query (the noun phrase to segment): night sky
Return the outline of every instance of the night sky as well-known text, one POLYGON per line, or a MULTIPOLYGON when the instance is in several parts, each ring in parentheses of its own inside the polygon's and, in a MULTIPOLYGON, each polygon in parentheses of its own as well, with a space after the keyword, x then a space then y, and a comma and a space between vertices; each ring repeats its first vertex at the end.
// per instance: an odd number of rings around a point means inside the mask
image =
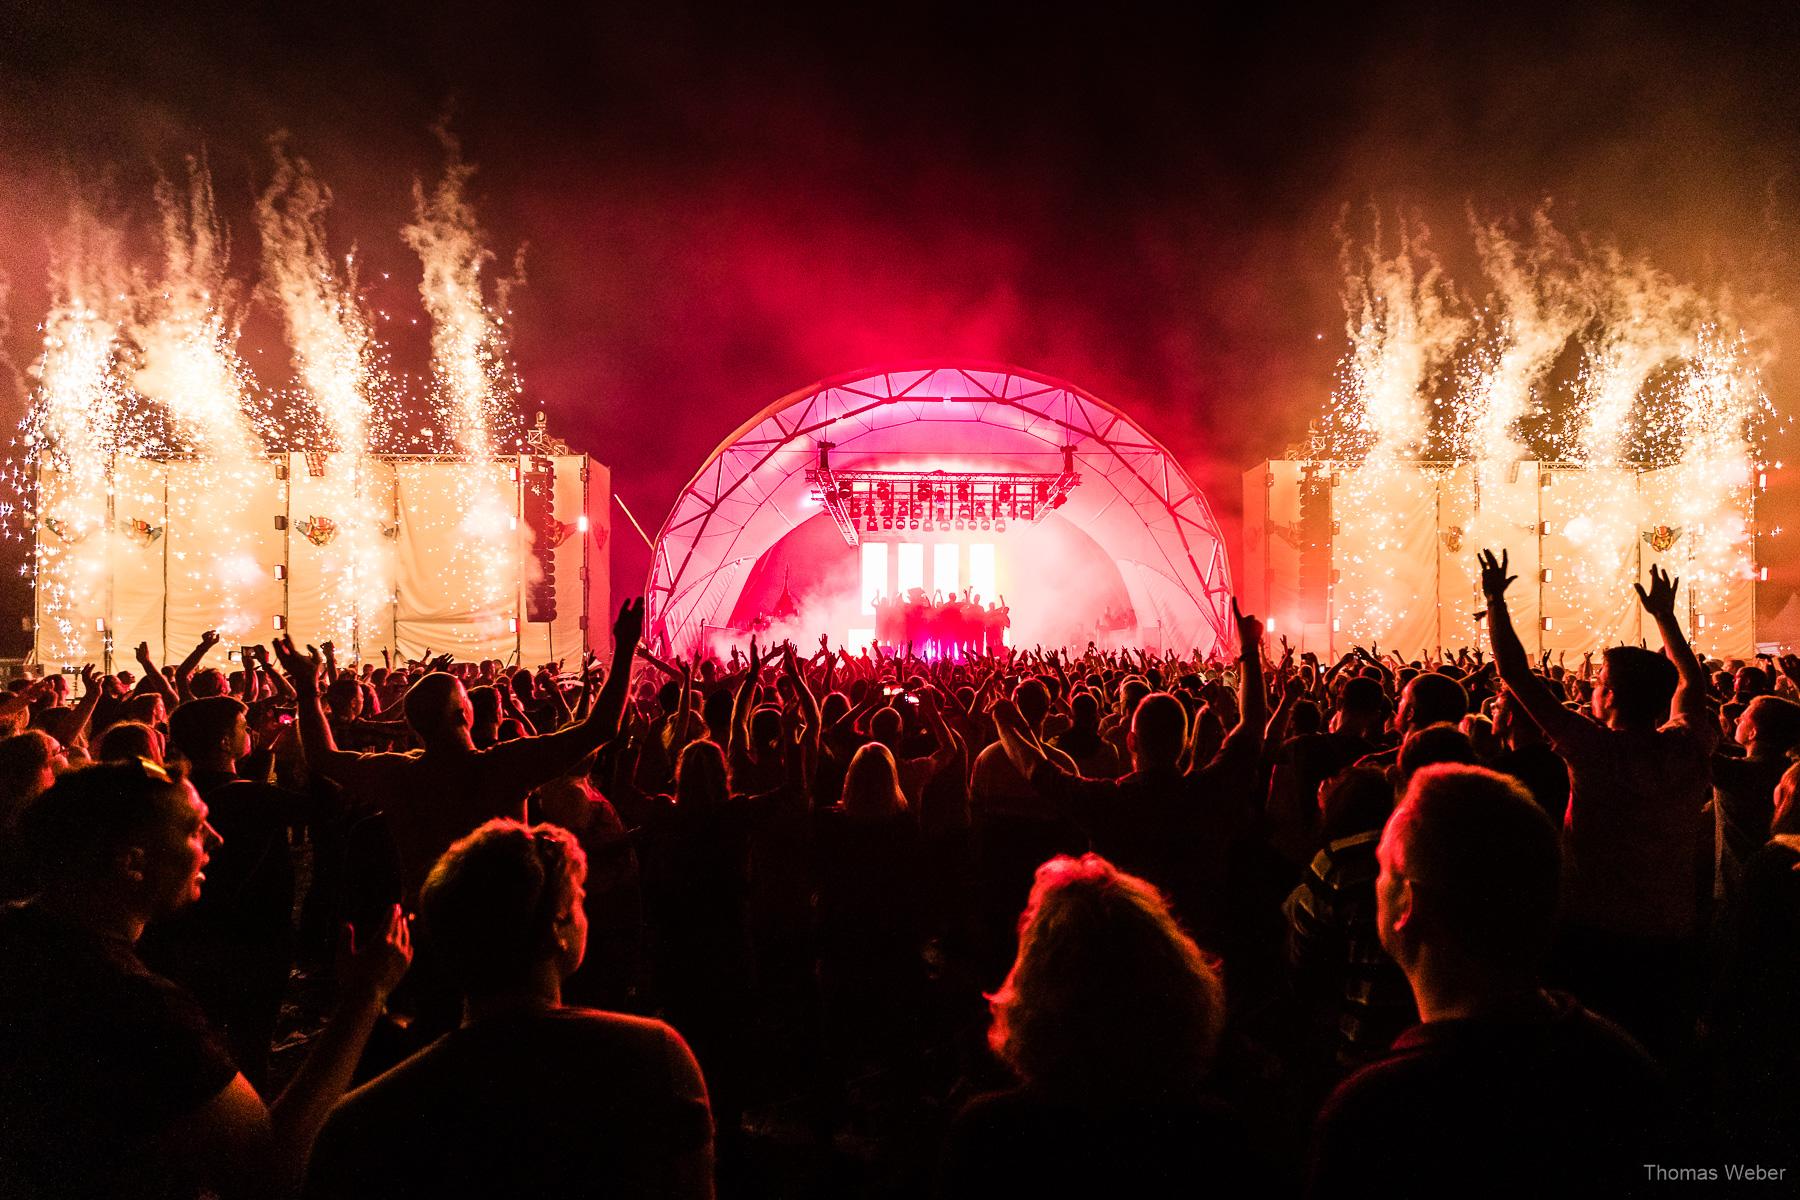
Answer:
MULTIPOLYGON (((436 178, 443 158, 431 126, 446 115, 476 173, 471 195, 503 261, 524 243, 526 285, 515 301, 515 353, 527 398, 565 438, 613 467, 616 491, 652 529, 717 441, 766 403, 823 377, 891 361, 950 355, 1011 362, 1069 380, 1132 412, 1179 455, 1212 498, 1234 548, 1241 471, 1295 441, 1326 399, 1344 343, 1338 227, 1374 213, 1423 221, 1455 278, 1477 287, 1466 213, 1516 220, 1547 200, 1563 232, 1616 243, 1697 284, 1729 287, 1759 314, 1777 406, 1799 382, 1800 8, 1657 4, 1336 7, 1322 14, 1266 4, 1168 14, 1129 6, 835 5, 831 6, 614 4, 582 17, 443 4, 284 5, 270 14, 72 1, 0 9, 0 270, 7 279, 0 419, 19 420, 44 309, 49 241, 76 190, 146 232, 155 176, 204 151, 246 280, 258 256, 250 207, 273 172, 267 139, 280 130, 335 191, 334 247, 356 245, 398 370, 423 373, 427 346, 416 259, 400 239, 414 177, 436 178)), ((1800 504, 1787 471, 1764 515, 1796 527, 1763 551, 1774 576, 1762 604, 1772 614, 1799 582, 1800 504)), ((287 357, 267 311, 251 315, 244 344, 259 379, 286 383, 287 357)), ((649 555, 622 524, 614 539, 615 594, 636 590, 649 555)), ((14 648, 28 599, 12 567, 0 599, 0 649, 14 648)), ((1800 464, 1800 447, 1774 445, 1769 456, 1800 464)))

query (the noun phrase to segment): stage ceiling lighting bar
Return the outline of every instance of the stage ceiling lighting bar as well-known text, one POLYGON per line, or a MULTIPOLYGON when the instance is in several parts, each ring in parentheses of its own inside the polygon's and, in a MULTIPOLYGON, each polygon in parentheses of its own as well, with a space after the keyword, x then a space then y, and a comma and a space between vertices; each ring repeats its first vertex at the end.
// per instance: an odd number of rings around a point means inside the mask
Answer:
POLYGON ((1031 526, 1062 505, 1082 479, 1073 466, 1073 453, 1065 453, 1064 470, 1054 473, 833 470, 822 451, 819 464, 806 470, 806 479, 814 499, 826 508, 849 546, 858 546, 864 538, 928 532, 969 531, 1004 533, 1010 525, 1031 526))

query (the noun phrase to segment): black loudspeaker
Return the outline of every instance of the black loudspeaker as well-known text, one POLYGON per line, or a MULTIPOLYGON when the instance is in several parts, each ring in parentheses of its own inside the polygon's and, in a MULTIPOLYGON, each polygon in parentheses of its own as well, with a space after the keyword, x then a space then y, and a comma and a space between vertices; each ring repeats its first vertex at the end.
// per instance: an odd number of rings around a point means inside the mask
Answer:
POLYGON ((532 540, 532 555, 538 569, 526 586, 525 609, 526 620, 532 622, 550 622, 557 616, 555 562, 555 551, 563 532, 554 512, 554 467, 546 460, 533 460, 525 476, 522 500, 523 518, 532 540))

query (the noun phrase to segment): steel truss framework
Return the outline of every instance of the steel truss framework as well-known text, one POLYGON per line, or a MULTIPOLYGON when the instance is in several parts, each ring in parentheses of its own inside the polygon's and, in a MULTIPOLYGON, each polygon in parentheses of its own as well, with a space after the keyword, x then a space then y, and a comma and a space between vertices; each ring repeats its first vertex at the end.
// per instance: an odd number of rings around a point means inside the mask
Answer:
POLYGON ((838 471, 823 465, 807 470, 807 483, 814 498, 826 508, 849 546, 859 546, 865 531, 868 537, 898 537, 913 531, 980 529, 1005 532, 1009 522, 1028 527, 1062 506, 1081 478, 1073 469, 1053 474, 960 472, 838 471))
POLYGON ((809 495, 808 472, 818 467, 817 443, 830 443, 832 468, 844 471, 902 471, 921 476, 934 469, 960 474, 1079 472, 1083 482, 1069 493, 1057 516, 1088 534, 1117 565, 1142 629, 1156 628, 1162 645, 1205 650, 1228 646, 1230 575, 1224 543, 1208 501, 1169 452, 1120 410, 1065 382, 1007 365, 923 364, 846 374, 795 392, 760 411, 720 445, 682 491, 656 538, 647 593, 651 639, 665 648, 685 650, 732 612, 753 563, 782 538, 821 510, 809 495))

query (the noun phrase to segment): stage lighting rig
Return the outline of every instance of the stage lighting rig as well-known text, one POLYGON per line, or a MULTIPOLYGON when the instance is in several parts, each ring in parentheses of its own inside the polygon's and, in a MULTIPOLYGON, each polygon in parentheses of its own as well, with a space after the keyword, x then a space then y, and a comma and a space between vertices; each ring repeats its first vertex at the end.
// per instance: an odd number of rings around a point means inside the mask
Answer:
POLYGON ((837 470, 830 465, 831 444, 820 442, 816 465, 807 469, 806 478, 813 496, 830 514, 848 545, 857 546, 863 538, 877 535, 876 515, 881 517, 879 533, 889 536, 925 530, 1005 532, 1009 527, 1027 528, 1064 504, 1081 479, 1074 466, 1074 446, 1063 447, 1063 470, 1055 473, 1011 472, 837 470))

